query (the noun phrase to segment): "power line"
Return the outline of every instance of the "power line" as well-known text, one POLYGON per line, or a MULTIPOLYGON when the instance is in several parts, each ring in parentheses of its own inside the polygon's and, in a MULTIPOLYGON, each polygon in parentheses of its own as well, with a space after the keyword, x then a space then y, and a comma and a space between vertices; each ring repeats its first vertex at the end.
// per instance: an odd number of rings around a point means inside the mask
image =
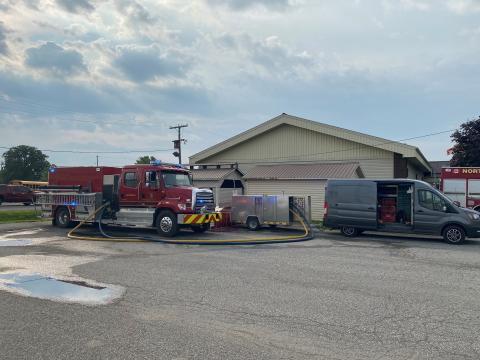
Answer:
MULTIPOLYGON (((92 151, 70 150, 63 150, 43 149, 37 149, 43 152, 62 153, 86 154, 118 154, 141 153, 149 153, 164 152, 171 151, 174 149, 159 149, 147 150, 149 149, 143 150, 138 150, 116 151, 92 151)), ((15 146, 11 147, 8 147, 0 146, 1 149, 5 149, 9 150, 13 148, 15 148, 15 146)))
MULTIPOLYGON (((324 152, 303 154, 286 156, 275 157, 271 157, 267 159, 261 159, 253 161, 250 161, 250 159, 223 159, 222 162, 229 163, 235 162, 239 164, 255 164, 260 163, 271 162, 271 160, 282 159, 288 159, 282 162, 287 162, 295 159, 299 157, 306 157, 318 155, 324 155, 356 150, 357 150, 359 146, 345 149, 328 151, 324 152), (249 161, 247 162, 240 162, 242 161, 249 161)), ((399 143, 406 141, 424 138, 453 132, 455 129, 453 130, 446 130, 442 131, 403 139, 399 140, 394 140, 368 145, 365 146, 368 146, 374 147, 384 145, 399 143)), ((304 161, 305 162, 312 162, 319 161, 318 160, 304 161)), ((282 163, 281 161, 274 163, 282 163)), ((366 160, 364 159, 358 159, 361 160, 366 160)))
POLYGON ((145 127, 158 126, 158 124, 148 123, 137 123, 120 119, 112 121, 105 120, 101 121, 96 120, 80 119, 72 117, 73 116, 92 116, 91 113, 74 111, 63 108, 55 107, 49 104, 44 104, 14 100, 15 101, 9 101, 1 97, 0 98, 0 105, 2 101, 4 103, 0 108, 5 113, 28 116, 35 116, 41 118, 49 114, 56 117, 50 120, 64 120, 83 123, 88 123, 96 125, 115 125, 136 126, 145 127), (72 116, 68 116, 69 113, 72 116))

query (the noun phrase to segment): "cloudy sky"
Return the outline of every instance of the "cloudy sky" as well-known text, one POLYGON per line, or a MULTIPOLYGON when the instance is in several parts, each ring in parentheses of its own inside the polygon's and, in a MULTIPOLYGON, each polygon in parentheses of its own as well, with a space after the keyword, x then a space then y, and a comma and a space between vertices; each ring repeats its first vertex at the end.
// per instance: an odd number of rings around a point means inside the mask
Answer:
MULTIPOLYGON (((170 161, 173 133, 169 126, 187 122, 185 156, 194 153, 284 112, 394 140, 398 140, 456 128, 459 124, 480 114, 480 0, 143 0, 0 0, 0 147, 29 144, 42 149, 64 149, 89 151, 155 150, 152 155, 170 161)), ((447 159, 446 152, 451 143, 447 134, 405 142, 419 146, 430 160, 447 159)), ((51 161, 60 165, 95 164, 95 154, 75 154, 49 153, 51 161)), ((100 155, 100 164, 119 165, 133 162, 141 153, 100 155)))

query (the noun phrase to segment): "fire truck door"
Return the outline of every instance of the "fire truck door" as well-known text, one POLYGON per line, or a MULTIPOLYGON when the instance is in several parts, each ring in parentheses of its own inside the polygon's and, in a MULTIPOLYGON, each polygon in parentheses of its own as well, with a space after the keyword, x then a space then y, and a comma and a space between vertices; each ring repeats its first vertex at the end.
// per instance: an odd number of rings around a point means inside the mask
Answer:
POLYGON ((158 171, 147 171, 143 174, 142 181, 140 191, 140 202, 148 206, 154 206, 158 203, 160 191, 158 171))
POLYGON ((139 206, 139 196, 140 188, 139 179, 139 175, 135 169, 130 169, 132 170, 127 170, 123 173, 120 185, 119 194, 120 192, 120 206, 139 206))

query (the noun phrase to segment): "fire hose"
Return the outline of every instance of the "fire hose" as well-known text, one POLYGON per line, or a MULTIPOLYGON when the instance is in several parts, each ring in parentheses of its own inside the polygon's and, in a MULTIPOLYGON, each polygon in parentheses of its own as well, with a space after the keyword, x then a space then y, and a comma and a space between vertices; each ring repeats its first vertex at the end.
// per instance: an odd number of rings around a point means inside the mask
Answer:
POLYGON ((102 218, 106 207, 110 204, 107 202, 99 208, 91 215, 74 227, 67 235, 68 238, 77 240, 96 241, 131 242, 156 242, 168 244, 209 245, 233 245, 237 244, 248 245, 282 243, 307 241, 313 239, 313 230, 311 225, 302 212, 295 204, 290 211, 294 217, 298 219, 303 227, 304 232, 301 236, 296 235, 288 236, 266 237, 243 239, 169 239, 145 236, 113 236, 106 234, 102 226, 102 218), (75 235, 73 234, 86 223, 94 219, 99 214, 101 214, 98 222, 99 230, 103 237, 84 235, 85 234, 75 235))

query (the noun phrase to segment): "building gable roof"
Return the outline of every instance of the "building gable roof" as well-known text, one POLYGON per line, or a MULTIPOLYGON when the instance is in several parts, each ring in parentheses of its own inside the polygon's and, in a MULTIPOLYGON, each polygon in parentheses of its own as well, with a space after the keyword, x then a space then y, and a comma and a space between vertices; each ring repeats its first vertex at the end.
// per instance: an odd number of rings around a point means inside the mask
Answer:
POLYGON ((374 147, 400 154, 407 158, 413 158, 427 171, 431 171, 430 165, 420 150, 416 147, 398 142, 389 140, 326 124, 321 123, 290 115, 284 113, 257 126, 206 149, 190 157, 191 163, 198 163, 227 149, 242 143, 281 125, 289 125, 329 135, 365 145, 374 147))
POLYGON ((227 178, 233 174, 233 173, 237 173, 240 178, 243 174, 237 169, 227 169, 223 168, 219 169, 191 169, 195 181, 219 181, 227 178))
POLYGON ((364 178, 363 173, 358 163, 316 163, 314 164, 292 164, 270 165, 262 165, 256 166, 249 170, 244 179, 248 180, 319 180, 342 178, 364 178))

